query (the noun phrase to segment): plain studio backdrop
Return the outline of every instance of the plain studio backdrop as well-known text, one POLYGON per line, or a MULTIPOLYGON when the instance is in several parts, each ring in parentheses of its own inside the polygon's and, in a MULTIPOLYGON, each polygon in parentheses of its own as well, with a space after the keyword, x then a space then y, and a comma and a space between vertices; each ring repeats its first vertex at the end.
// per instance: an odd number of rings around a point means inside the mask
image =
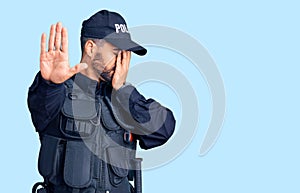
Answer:
MULTIPOLYGON (((43 31, 49 34, 50 25, 60 20, 69 29, 69 49, 71 66, 80 61, 79 35, 82 21, 101 9, 107 9, 119 12, 125 17, 129 27, 148 25, 168 26, 184 32, 194 38, 205 48, 214 60, 223 79, 226 93, 226 114, 222 130, 213 148, 205 156, 199 156, 200 147, 211 119, 212 107, 211 94, 205 78, 185 57, 170 49, 153 46, 146 46, 149 51, 148 56, 144 57, 133 56, 131 66, 153 60, 170 64, 187 78, 196 94, 199 111, 199 122, 194 136, 181 152, 163 164, 151 169, 144 170, 143 177, 144 193, 191 192, 217 193, 224 192, 239 193, 290 192, 300 192, 299 180, 300 176, 299 156, 300 140, 299 114, 300 104, 299 100, 300 40, 299 20, 300 16, 298 1, 257 1, 204 1, 200 0, 170 1, 155 0, 142 2, 134 0, 126 1, 79 1, 18 1, 12 0, 1 4, 1 77, 1 141, 0 177, 1 192, 25 193, 31 191, 31 186, 36 182, 42 180, 37 171, 37 161, 39 146, 39 140, 32 124, 26 102, 28 88, 39 69, 40 36, 43 31)), ((152 97, 173 110, 177 120, 177 133, 182 120, 180 96, 176 95, 176 88, 171 88, 157 80, 144 82, 136 87, 147 97, 152 97)), ((164 76, 172 76, 167 72, 164 76)))

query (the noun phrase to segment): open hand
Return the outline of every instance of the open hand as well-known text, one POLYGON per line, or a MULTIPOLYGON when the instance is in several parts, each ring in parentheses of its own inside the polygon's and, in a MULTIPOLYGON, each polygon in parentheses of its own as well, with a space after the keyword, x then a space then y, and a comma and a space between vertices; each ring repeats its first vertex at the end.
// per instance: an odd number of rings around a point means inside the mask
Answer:
POLYGON ((48 50, 46 50, 46 34, 44 33, 42 34, 41 41, 40 65, 41 76, 46 80, 57 84, 62 83, 73 76, 75 74, 86 68, 87 68, 87 64, 83 63, 78 64, 71 68, 69 63, 68 54, 68 36, 67 29, 59 22, 51 26, 48 46, 48 50))
POLYGON ((115 73, 114 73, 112 81, 112 85, 115 90, 117 90, 122 86, 125 84, 129 68, 130 61, 131 57, 131 53, 132 52, 123 50, 124 51, 120 51, 117 57, 115 73))

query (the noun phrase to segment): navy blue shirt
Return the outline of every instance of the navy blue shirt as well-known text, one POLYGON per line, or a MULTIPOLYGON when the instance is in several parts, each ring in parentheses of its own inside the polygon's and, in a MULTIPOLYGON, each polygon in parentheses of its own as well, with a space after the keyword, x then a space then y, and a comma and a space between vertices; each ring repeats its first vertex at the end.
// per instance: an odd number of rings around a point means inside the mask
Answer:
MULTIPOLYGON (((131 85, 125 85, 116 91, 105 82, 99 82, 92 80, 80 73, 78 73, 72 78, 80 88, 83 91, 88 94, 98 96, 96 95, 110 94, 112 105, 112 113, 117 120, 121 127, 132 131, 139 142, 140 147, 144 149, 148 149, 162 145, 170 138, 174 131, 176 122, 172 112, 168 108, 164 107, 153 99, 147 99, 139 93, 135 87, 131 85), (107 94, 107 90, 111 91, 107 94)), ((33 123, 37 131, 41 132, 52 127, 54 127, 63 106, 66 95, 66 87, 64 83, 60 84, 51 83, 43 79, 39 71, 33 83, 29 89, 28 96, 28 105, 31 115, 33 123)))

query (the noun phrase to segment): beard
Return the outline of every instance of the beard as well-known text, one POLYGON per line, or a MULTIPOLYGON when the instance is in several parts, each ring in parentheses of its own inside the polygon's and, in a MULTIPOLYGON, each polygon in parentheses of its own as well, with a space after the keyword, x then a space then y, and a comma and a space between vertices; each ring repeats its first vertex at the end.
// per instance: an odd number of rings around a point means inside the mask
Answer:
POLYGON ((111 74, 111 71, 115 69, 116 68, 113 68, 109 70, 105 70, 105 66, 106 66, 103 60, 103 58, 101 54, 102 53, 97 53, 93 61, 93 68, 97 75, 106 82, 111 85, 112 85, 113 74, 111 74), (101 69, 103 70, 99 70, 99 68, 101 69))

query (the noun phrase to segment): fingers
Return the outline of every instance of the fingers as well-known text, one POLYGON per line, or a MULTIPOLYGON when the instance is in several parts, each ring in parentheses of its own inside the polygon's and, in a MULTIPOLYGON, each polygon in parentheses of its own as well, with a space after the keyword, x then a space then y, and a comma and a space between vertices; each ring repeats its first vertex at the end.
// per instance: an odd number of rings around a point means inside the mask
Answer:
POLYGON ((62 27, 62 23, 60 22, 59 22, 56 24, 51 25, 50 32, 49 40, 48 45, 48 51, 51 52, 49 51, 61 50, 61 49, 65 52, 67 52, 68 48, 68 38, 67 29, 62 27))
POLYGON ((129 51, 124 51, 126 50, 122 51, 122 59, 121 64, 122 62, 122 67, 125 72, 128 71, 129 67, 130 60, 131 56, 131 52, 129 51))
POLYGON ((63 27, 62 30, 62 51, 67 53, 68 51, 68 34, 67 29, 63 27))
POLYGON ((48 45, 48 51, 53 51, 54 50, 54 46, 55 32, 56 25, 51 25, 50 32, 49 40, 48 45))
POLYGON ((115 70, 115 72, 117 72, 121 71, 121 52, 120 50, 117 56, 115 70))
POLYGON ((127 74, 129 67, 131 55, 131 53, 132 52, 123 50, 118 53, 116 64, 116 70, 117 72, 121 72, 127 74))
POLYGON ((116 68, 120 68, 121 64, 121 60, 122 54, 121 56, 122 51, 119 51, 118 56, 117 54, 116 68))
POLYGON ((124 50, 122 51, 123 57, 123 59, 126 60, 130 60, 131 56, 131 51, 129 51, 124 50))
POLYGON ((41 37, 41 54, 44 54, 46 51, 46 35, 44 32, 41 37))
POLYGON ((61 48, 61 43, 62 43, 61 41, 62 37, 61 39, 62 33, 62 26, 61 22, 59 22, 56 24, 56 28, 55 41, 54 45, 56 50, 60 50, 61 48))
POLYGON ((116 67, 115 72, 113 76, 112 85, 115 90, 118 90, 126 81, 128 71, 129 67, 130 59, 131 55, 130 51, 120 51, 118 54, 116 62, 116 67))

